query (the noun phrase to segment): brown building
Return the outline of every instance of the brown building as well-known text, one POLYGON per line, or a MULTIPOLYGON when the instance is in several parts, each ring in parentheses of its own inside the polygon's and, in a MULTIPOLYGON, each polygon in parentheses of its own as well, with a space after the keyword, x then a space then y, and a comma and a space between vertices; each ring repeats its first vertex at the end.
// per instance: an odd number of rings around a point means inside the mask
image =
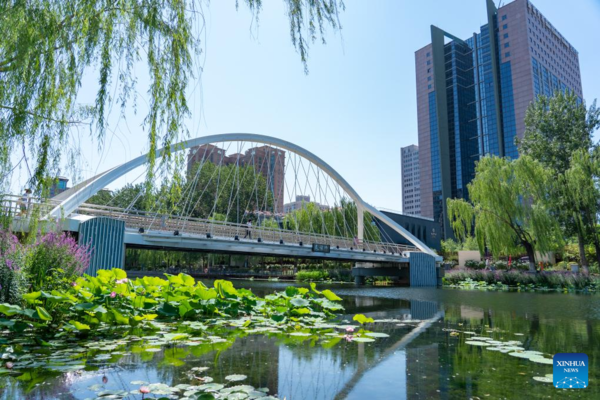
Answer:
POLYGON ((552 96, 557 91, 570 91, 583 99, 578 52, 554 27, 529 0, 515 0, 497 8, 492 0, 487 0, 487 23, 473 36, 463 40, 435 26, 431 26, 431 43, 415 53, 419 142, 420 195, 421 215, 441 222, 445 238, 452 237, 452 229, 447 220, 446 198, 469 198, 467 184, 474 178, 476 160, 488 154, 515 159, 519 157, 516 139, 523 137, 525 130, 524 120, 527 107, 540 95, 552 96))
POLYGON ((254 147, 247 150, 242 154, 238 153, 227 155, 226 150, 210 144, 192 147, 188 153, 187 164, 188 173, 191 170, 194 164, 206 161, 210 162, 216 165, 234 165, 239 162, 239 166, 253 166, 256 172, 260 173, 266 180, 267 185, 274 197, 274 210, 268 210, 277 213, 283 213, 285 177, 285 161, 286 151, 266 145, 254 147))

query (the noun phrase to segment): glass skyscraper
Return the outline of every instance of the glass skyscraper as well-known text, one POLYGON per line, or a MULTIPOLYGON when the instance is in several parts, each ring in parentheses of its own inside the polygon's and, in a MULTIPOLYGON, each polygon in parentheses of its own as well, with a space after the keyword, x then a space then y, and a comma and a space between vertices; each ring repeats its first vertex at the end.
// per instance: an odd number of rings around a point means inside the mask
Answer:
POLYGON ((488 22, 470 38, 462 40, 434 26, 430 27, 432 43, 415 52, 418 114, 421 203, 421 215, 440 221, 445 238, 452 237, 452 231, 446 219, 446 198, 468 198, 467 184, 473 179, 476 160, 487 154, 513 158, 519 157, 516 139, 522 137, 525 131, 524 120, 527 107, 540 94, 551 95, 556 90, 570 90, 582 98, 578 53, 569 43, 541 14, 528 0, 516 0, 497 9, 493 0, 487 0, 488 22))

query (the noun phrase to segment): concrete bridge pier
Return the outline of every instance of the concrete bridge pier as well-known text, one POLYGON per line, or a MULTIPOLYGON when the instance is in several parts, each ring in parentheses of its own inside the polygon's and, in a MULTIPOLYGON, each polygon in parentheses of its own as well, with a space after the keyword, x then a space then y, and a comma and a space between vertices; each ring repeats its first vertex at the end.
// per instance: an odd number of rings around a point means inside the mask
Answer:
POLYGON ((391 263, 379 263, 357 262, 352 270, 356 285, 364 285, 366 277, 388 277, 395 278, 409 286, 432 287, 440 286, 441 281, 440 268, 434 257, 428 254, 420 252, 410 252, 407 262, 391 263))

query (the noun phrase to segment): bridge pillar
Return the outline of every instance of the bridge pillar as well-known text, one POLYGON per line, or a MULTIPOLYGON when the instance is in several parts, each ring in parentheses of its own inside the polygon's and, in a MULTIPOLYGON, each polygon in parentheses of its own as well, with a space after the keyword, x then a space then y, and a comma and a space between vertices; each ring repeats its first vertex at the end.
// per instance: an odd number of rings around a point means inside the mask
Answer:
POLYGON ((363 286, 365 283, 365 276, 359 275, 355 275, 354 277, 354 281, 356 286, 363 286))
POLYGON ((431 255, 420 252, 409 252, 410 278, 410 286, 412 287, 416 286, 425 287, 437 287, 438 283, 438 267, 435 258, 431 255))
POLYGON ((362 207, 358 204, 356 204, 357 210, 357 237, 359 241, 359 243, 362 243, 364 239, 364 211, 362 207))
POLYGON ((81 245, 89 245, 91 248, 91 258, 89 268, 84 272, 94 277, 99 269, 124 268, 125 249, 124 242, 125 222, 105 217, 95 217, 83 222, 79 226, 79 232, 78 243, 81 245))

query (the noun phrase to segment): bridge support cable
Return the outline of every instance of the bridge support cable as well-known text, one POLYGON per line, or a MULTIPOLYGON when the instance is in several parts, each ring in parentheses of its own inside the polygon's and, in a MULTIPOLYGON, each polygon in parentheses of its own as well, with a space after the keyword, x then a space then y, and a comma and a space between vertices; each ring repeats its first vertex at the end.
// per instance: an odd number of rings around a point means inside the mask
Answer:
MULTIPOLYGON (((168 180, 174 176, 178 177, 180 172, 158 167, 156 182, 162 181, 162 189, 151 192, 143 211, 134 211, 135 205, 144 193, 141 189, 124 209, 114 211, 119 219, 125 219, 127 226, 143 224, 149 230, 161 231, 174 229, 193 235, 207 231, 225 239, 246 231, 245 223, 248 218, 257 221, 253 229, 258 237, 271 242, 326 244, 344 249, 366 250, 380 252, 394 248, 400 253, 401 246, 393 245, 386 230, 379 227, 384 225, 403 236, 420 250, 434 256, 436 255, 409 232, 363 200, 349 184, 329 165, 313 154, 291 143, 272 137, 248 134, 227 134, 195 138, 173 146, 171 152, 184 150, 203 151, 202 155, 195 153, 187 158, 189 163, 202 158, 195 166, 196 170, 189 169, 182 180, 169 185, 168 180), (235 155, 227 153, 231 147, 237 151, 235 155), (162 195, 166 189, 170 189, 171 196, 162 195), (285 198, 291 201, 283 208, 285 198)), ((77 209, 87 198, 147 161, 147 154, 86 180, 60 197, 60 205, 54 207, 50 213, 54 217, 59 216, 63 209, 66 216, 77 209)), ((97 215, 106 215, 107 211, 99 210, 97 215)), ((160 149, 160 156, 170 149, 160 149)))

